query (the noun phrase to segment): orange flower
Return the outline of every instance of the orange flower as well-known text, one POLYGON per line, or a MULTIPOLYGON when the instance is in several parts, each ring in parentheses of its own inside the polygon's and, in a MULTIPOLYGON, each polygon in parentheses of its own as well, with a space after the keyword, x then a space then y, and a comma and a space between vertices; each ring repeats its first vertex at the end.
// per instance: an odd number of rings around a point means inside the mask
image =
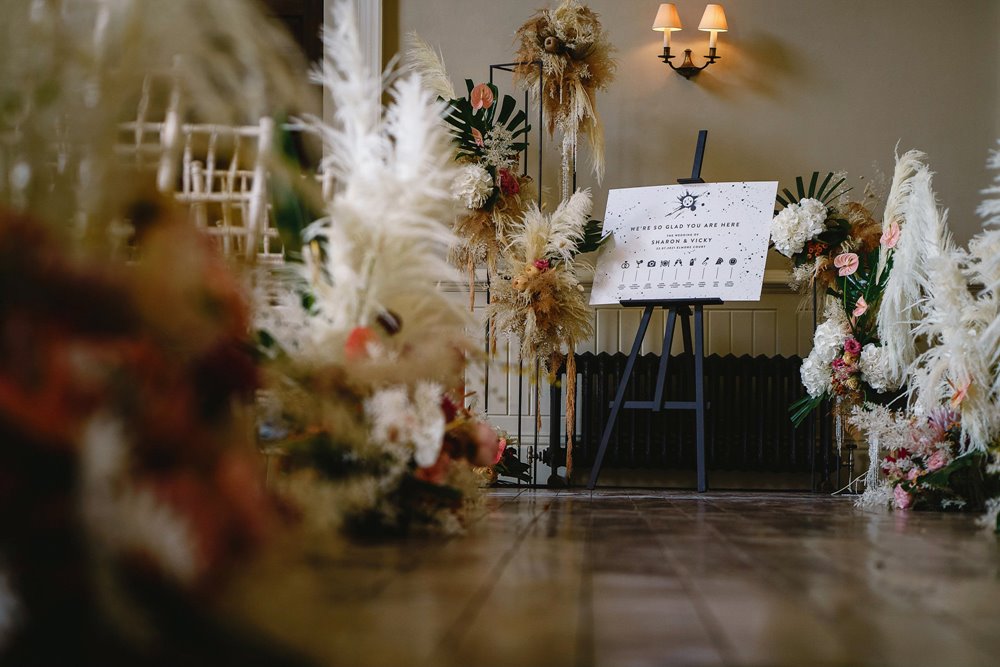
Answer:
POLYGON ((349 334, 344 346, 345 354, 348 360, 357 360, 369 357, 368 348, 369 343, 377 342, 377 336, 371 328, 360 326, 354 328, 349 334))
POLYGON ((472 90, 470 96, 470 100, 474 111, 478 111, 481 109, 488 109, 494 104, 494 96, 492 91, 487 84, 482 83, 475 86, 472 90))
POLYGON ((843 253, 836 256, 834 260, 834 266, 838 268, 838 276, 845 277, 853 274, 859 269, 859 261, 858 256, 854 253, 843 253))
POLYGON ((972 381, 968 381, 959 386, 954 385, 949 379, 948 383, 954 390, 951 398, 949 404, 952 409, 957 410, 966 397, 972 381))
POLYGON ((471 133, 475 142, 477 146, 482 147, 484 146, 484 140, 483 136, 479 130, 475 128, 471 128, 471 133))

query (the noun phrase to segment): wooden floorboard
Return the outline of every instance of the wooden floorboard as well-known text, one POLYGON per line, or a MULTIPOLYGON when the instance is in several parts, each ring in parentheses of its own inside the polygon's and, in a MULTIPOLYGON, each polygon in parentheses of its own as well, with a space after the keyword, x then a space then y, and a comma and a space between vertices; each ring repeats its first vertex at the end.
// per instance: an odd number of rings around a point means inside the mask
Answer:
POLYGON ((491 492, 485 511, 464 535, 447 539, 417 538, 361 544, 319 539, 305 555, 293 548, 245 576, 249 582, 229 603, 234 613, 329 665, 446 667, 712 665, 768 667, 818 665, 995 665, 1000 654, 1000 544, 966 515, 855 510, 850 498, 802 494, 600 490, 596 492, 502 489, 491 492))

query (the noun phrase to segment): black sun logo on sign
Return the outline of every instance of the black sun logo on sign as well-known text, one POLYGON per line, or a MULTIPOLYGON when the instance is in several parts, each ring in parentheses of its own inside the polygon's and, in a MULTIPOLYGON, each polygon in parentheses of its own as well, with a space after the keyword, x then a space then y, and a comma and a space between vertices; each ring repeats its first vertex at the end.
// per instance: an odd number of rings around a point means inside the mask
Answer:
POLYGON ((697 206, 697 200, 702 195, 696 195, 692 194, 688 191, 685 191, 685 193, 677 198, 678 200, 678 206, 670 215, 674 216, 679 214, 685 210, 695 211, 697 206))

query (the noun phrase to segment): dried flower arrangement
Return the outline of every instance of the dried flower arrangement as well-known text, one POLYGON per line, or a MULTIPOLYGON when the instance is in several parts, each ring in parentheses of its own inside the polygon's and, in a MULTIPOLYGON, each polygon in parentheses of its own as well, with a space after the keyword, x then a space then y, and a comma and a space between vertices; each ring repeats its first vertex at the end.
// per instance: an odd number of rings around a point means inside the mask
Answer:
POLYGON ((617 64, 613 57, 614 49, 595 12, 577 0, 561 0, 557 7, 540 10, 518 29, 515 77, 543 105, 550 135, 558 129, 562 136, 562 154, 561 199, 568 199, 572 186, 571 172, 576 166, 578 140, 581 134, 588 140, 594 173, 601 180, 604 170, 604 141, 603 128, 596 106, 596 92, 607 88, 612 82, 617 64))
POLYGON ((571 442, 575 420, 575 346, 593 335, 593 319, 580 278, 577 255, 596 249, 600 242, 599 224, 592 224, 589 218, 592 205, 589 189, 577 192, 550 214, 545 214, 535 205, 530 208, 523 221, 513 232, 512 241, 505 254, 505 264, 511 274, 496 282, 488 314, 494 329, 520 340, 522 358, 532 363, 537 362, 541 370, 553 374, 561 366, 564 356, 567 364, 567 430, 571 442))
POLYGON ((523 216, 529 203, 538 197, 534 182, 526 173, 518 173, 519 156, 526 148, 525 138, 531 129, 524 110, 517 110, 516 100, 508 94, 500 98, 498 88, 491 83, 474 84, 472 80, 466 79, 467 96, 458 96, 452 86, 440 56, 414 32, 407 36, 406 57, 409 69, 420 75, 425 85, 436 93, 447 105, 445 120, 450 127, 455 147, 455 157, 461 167, 452 184, 452 190, 460 210, 454 229, 461 241, 452 251, 455 264, 468 270, 470 285, 470 310, 474 302, 475 265, 481 261, 495 274, 499 257, 509 241, 511 229, 523 216))
POLYGON ((323 528, 340 527, 361 531, 396 532, 424 529, 460 530, 466 510, 478 501, 484 477, 473 468, 495 465, 503 450, 496 432, 461 403, 464 368, 475 347, 466 334, 471 316, 439 290, 439 284, 457 278, 447 252, 458 240, 449 228, 453 209, 452 186, 458 171, 452 141, 441 118, 445 108, 416 76, 394 78, 390 106, 382 113, 382 81, 392 78, 369 73, 363 64, 350 3, 340 2, 335 8, 335 30, 324 34, 325 60, 315 77, 338 104, 335 125, 314 117, 304 119, 309 130, 319 135, 328 149, 323 166, 339 186, 326 205, 326 216, 303 229, 300 240, 302 262, 289 264, 293 272, 261 299, 279 304, 261 312, 262 348, 273 361, 268 367, 272 418, 264 420, 277 437, 271 444, 285 452, 287 473, 281 483, 323 528))

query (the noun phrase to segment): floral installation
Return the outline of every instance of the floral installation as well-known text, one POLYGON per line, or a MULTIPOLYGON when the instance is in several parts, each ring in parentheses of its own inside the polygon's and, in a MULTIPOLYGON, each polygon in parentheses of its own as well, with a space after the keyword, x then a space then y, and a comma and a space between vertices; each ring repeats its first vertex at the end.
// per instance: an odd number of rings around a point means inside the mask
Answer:
POLYGON ((771 232, 775 248, 794 261, 793 282, 799 286, 810 283, 826 292, 823 320, 814 333, 813 349, 803 362, 800 373, 807 395, 791 406, 792 420, 797 426, 826 400, 833 399, 838 425, 838 444, 842 438, 842 413, 848 406, 857 405, 899 388, 888 378, 886 363, 877 330, 877 311, 891 271, 893 250, 898 238, 885 234, 863 204, 843 201, 846 190, 840 189, 845 179, 830 173, 820 182, 818 172, 814 172, 807 189, 801 177, 797 179, 797 194, 785 189, 777 202, 784 207, 773 218, 771 232), (886 269, 878 274, 879 257, 884 253, 887 260, 886 269))
POLYGON ((114 664, 123 656, 142 656, 135 634, 164 655, 210 655, 214 642, 237 641, 229 653, 249 656, 263 650, 281 665, 280 653, 248 641, 193 632, 200 624, 211 625, 211 604, 233 567, 276 537, 291 516, 285 505, 264 492, 262 475, 236 404, 249 404, 259 380, 248 332, 249 312, 239 284, 206 238, 165 204, 145 199, 135 204, 143 212, 135 259, 129 264, 86 257, 36 219, 10 214, 0 216, 0 429, 0 520, 0 555, 20 602, 21 619, 4 655, 15 663, 41 661, 56 665, 61 651, 114 664), (63 644, 46 644, 57 631, 63 644))
POLYGON ((539 369, 553 375, 565 360, 567 367, 567 426, 570 443, 575 422, 575 346, 593 334, 593 319, 581 281, 576 255, 594 250, 600 244, 600 230, 588 220, 592 205, 590 191, 581 189, 549 215, 545 214, 534 204, 515 231, 504 258, 511 277, 497 282, 487 314, 495 329, 519 340, 522 359, 539 364, 539 369))
MULTIPOLYGON (((955 247, 943 213, 938 207, 929 170, 919 152, 912 151, 897 159, 896 180, 904 184, 892 205, 895 212, 884 233, 897 238, 896 255, 885 262, 896 265, 890 274, 878 320, 879 333, 884 337, 884 365, 889 379, 900 378, 907 385, 908 403, 899 418, 937 435, 929 441, 938 444, 935 451, 904 446, 909 456, 899 456, 887 433, 871 420, 863 422, 869 442, 870 457, 874 462, 883 451, 895 459, 885 470, 869 469, 861 505, 878 505, 885 501, 886 488, 899 496, 900 504, 917 503, 919 486, 897 480, 904 473, 940 486, 940 472, 960 463, 970 478, 980 479, 987 495, 998 496, 997 477, 1000 473, 1000 327, 1000 239, 998 199, 986 199, 978 209, 988 227, 970 241, 967 248, 955 247), (933 471, 945 458, 949 465, 933 471), (946 448, 949 455, 935 453, 946 448)), ((965 506, 969 509, 987 509, 986 523, 997 530, 996 503, 979 497, 965 506)), ((1000 170, 1000 154, 994 150, 988 165, 1000 170)), ((1000 186, 984 189, 985 194, 1000 194, 1000 186)))
MULTIPOLYGON (((466 333, 472 317, 438 288, 458 276, 447 255, 457 240, 450 227, 453 209, 452 185, 459 171, 451 138, 441 118, 446 106, 416 76, 382 77, 366 71, 349 2, 335 6, 335 29, 324 34, 325 59, 315 78, 338 103, 335 126, 307 116, 305 126, 323 140, 328 155, 322 166, 339 184, 325 204, 325 216, 306 227, 291 248, 300 250, 277 281, 260 290, 257 327, 268 381, 260 422, 269 450, 282 452, 284 472, 278 485, 307 509, 306 518, 316 526, 368 533, 397 533, 418 530, 457 531, 480 498, 485 476, 475 469, 494 465, 502 454, 499 436, 464 404, 464 370, 476 347, 466 333), (382 80, 392 80, 389 106, 382 111, 382 80)), ((298 219, 277 222, 298 231, 298 219)), ((476 93, 476 103, 486 104, 486 93, 476 93)))
POLYGON ((897 509, 919 509, 981 511, 985 510, 987 496, 999 492, 998 477, 985 475, 984 453, 966 451, 962 444, 962 432, 959 413, 950 407, 940 407, 925 416, 917 416, 905 410, 892 410, 879 406, 856 407, 851 423, 873 437, 878 437, 884 455, 876 463, 881 479, 876 487, 880 503, 888 504, 897 509))
POLYGON ((617 65, 613 57, 614 49, 595 12, 577 0, 560 0, 556 8, 541 9, 518 29, 515 77, 543 107, 550 135, 558 129, 562 136, 561 199, 568 199, 572 188, 572 172, 576 164, 578 140, 581 134, 588 140, 594 173, 601 180, 604 170, 604 144, 603 127, 596 108, 596 93, 611 85, 617 65))
POLYGON ((4 664, 217 664, 258 660, 281 665, 309 664, 228 616, 222 623, 221 600, 236 582, 232 574, 282 535, 295 512, 267 492, 246 418, 259 382, 242 282, 181 210, 153 195, 162 176, 173 180, 179 156, 163 154, 158 174, 139 170, 117 153, 121 121, 134 120, 136 100, 166 72, 175 87, 152 92, 149 104, 171 108, 173 117, 223 123, 253 122, 276 111, 299 108, 310 96, 295 45, 252 4, 236 0, 170 2, 67 0, 56 3, 5 3, 0 90, 6 108, 0 120, 0 429, 0 573, 6 613, 12 604, 17 613, 0 621, 0 661, 4 664))
MULTIPOLYGON (((807 188, 802 177, 796 177, 796 192, 786 189, 776 199, 781 208, 775 215, 771 224, 771 240, 776 250, 793 261, 792 286, 797 289, 815 284, 822 290, 836 288, 838 278, 854 273, 860 261, 866 260, 868 255, 884 246, 881 226, 874 218, 868 206, 862 203, 847 200, 846 196, 850 189, 845 187, 846 177, 841 174, 828 173, 820 182, 820 172, 813 172, 807 188)), ((866 200, 874 199, 872 192, 866 192, 866 200)), ((895 245, 893 241, 887 246, 890 250, 895 245)))
POLYGON ((525 112, 517 109, 514 97, 505 94, 501 99, 496 85, 466 80, 467 96, 459 96, 452 86, 440 56, 414 32, 407 36, 406 57, 410 70, 419 74, 425 85, 448 104, 445 116, 455 147, 455 157, 461 166, 452 184, 452 191, 460 209, 454 228, 462 243, 453 249, 454 262, 468 271, 470 284, 470 308, 473 303, 475 265, 482 260, 495 274, 498 260, 514 226, 523 216, 529 203, 538 198, 534 180, 519 170, 519 157, 526 147, 525 139, 530 129, 525 112))

